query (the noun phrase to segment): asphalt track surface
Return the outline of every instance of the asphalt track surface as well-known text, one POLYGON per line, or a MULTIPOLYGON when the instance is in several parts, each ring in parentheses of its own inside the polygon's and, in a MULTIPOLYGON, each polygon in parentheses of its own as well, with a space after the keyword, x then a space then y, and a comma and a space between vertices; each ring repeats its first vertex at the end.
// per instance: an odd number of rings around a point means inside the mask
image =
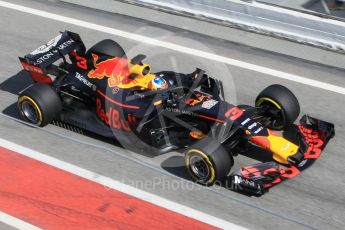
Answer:
MULTIPOLYGON (((246 69, 220 63, 163 48, 100 32, 0 7, 0 26, 1 30, 0 43, 0 109, 4 115, 0 115, 0 137, 67 162, 144 190, 247 228, 258 229, 342 229, 345 224, 345 167, 344 144, 345 130, 344 120, 345 112, 345 95, 288 80, 278 78, 246 69), (151 64, 153 71, 172 70, 183 72, 192 72, 196 66, 203 68, 211 75, 224 80, 227 98, 233 103, 252 104, 258 92, 267 86, 276 83, 284 85, 291 89, 300 100, 302 112, 334 123, 336 128, 336 137, 332 140, 319 160, 308 170, 298 177, 270 190, 268 194, 261 197, 248 197, 219 187, 203 188, 188 182, 189 178, 183 166, 181 154, 173 153, 151 158, 127 151, 111 143, 75 133, 52 125, 39 129, 24 125, 8 117, 19 117, 15 104, 18 92, 30 84, 30 78, 22 72, 17 57, 26 54, 56 36, 58 32, 66 30, 74 31, 80 34, 87 47, 105 38, 114 39, 122 45, 131 57, 138 53, 145 53, 148 57, 146 62, 151 64)), ((38 9, 150 37, 205 51, 335 85, 345 87, 345 71, 302 61, 267 52, 198 35, 152 23, 148 23, 119 15, 114 15, 51 1, 24 1, 16 0, 10 2, 38 9)), ((243 156, 235 157, 235 168, 249 164, 256 161, 243 156)))

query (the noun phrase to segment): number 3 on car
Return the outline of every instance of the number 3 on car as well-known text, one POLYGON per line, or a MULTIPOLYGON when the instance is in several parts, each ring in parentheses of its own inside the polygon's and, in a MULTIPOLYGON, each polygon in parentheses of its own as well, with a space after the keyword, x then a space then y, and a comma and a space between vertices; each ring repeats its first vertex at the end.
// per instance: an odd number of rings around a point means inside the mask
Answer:
POLYGON ((243 110, 237 107, 233 107, 231 108, 225 113, 225 117, 226 117, 231 120, 234 121, 236 120, 243 115, 243 110))

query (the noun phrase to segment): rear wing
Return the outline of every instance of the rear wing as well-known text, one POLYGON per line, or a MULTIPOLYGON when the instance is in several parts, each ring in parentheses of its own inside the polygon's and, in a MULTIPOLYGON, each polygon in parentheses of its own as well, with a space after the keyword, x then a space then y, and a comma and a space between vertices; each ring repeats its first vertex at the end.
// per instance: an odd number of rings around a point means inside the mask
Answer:
POLYGON ((52 64, 59 59, 64 57, 67 53, 68 54, 77 48, 82 50, 85 54, 85 47, 79 35, 68 31, 65 31, 47 43, 47 44, 43 45, 25 56, 24 58, 27 62, 29 64, 42 68, 46 67, 52 64))
POLYGON ((53 63, 62 58, 65 62, 65 55, 69 54, 73 51, 77 50, 84 55, 86 48, 79 35, 70 31, 66 31, 59 34, 58 36, 51 40, 46 44, 41 46, 35 50, 28 54, 23 57, 18 57, 24 69, 28 71, 31 75, 34 81, 38 82, 47 83, 51 83, 52 80, 47 75, 49 74, 48 67, 53 67, 53 63))

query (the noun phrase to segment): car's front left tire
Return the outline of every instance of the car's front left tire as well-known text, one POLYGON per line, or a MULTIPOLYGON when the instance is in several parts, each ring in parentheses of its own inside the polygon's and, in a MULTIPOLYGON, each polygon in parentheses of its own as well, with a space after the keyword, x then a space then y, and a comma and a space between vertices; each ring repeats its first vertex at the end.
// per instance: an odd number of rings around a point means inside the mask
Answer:
POLYGON ((210 186, 217 182, 223 183, 227 177, 230 171, 233 164, 233 159, 231 155, 223 147, 223 146, 216 141, 209 138, 204 138, 206 139, 201 140, 194 145, 187 149, 185 153, 185 164, 192 179, 196 182, 203 185, 210 186))

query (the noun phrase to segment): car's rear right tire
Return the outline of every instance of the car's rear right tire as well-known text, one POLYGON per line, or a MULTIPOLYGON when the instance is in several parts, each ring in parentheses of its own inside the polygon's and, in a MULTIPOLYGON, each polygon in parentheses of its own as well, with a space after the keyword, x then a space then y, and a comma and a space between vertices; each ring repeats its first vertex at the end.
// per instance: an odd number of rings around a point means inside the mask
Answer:
POLYGON ((126 54, 123 48, 116 42, 110 39, 106 39, 97 43, 93 46, 87 51, 86 56, 91 55, 91 53, 100 53, 105 54, 109 56, 126 58, 126 54))

